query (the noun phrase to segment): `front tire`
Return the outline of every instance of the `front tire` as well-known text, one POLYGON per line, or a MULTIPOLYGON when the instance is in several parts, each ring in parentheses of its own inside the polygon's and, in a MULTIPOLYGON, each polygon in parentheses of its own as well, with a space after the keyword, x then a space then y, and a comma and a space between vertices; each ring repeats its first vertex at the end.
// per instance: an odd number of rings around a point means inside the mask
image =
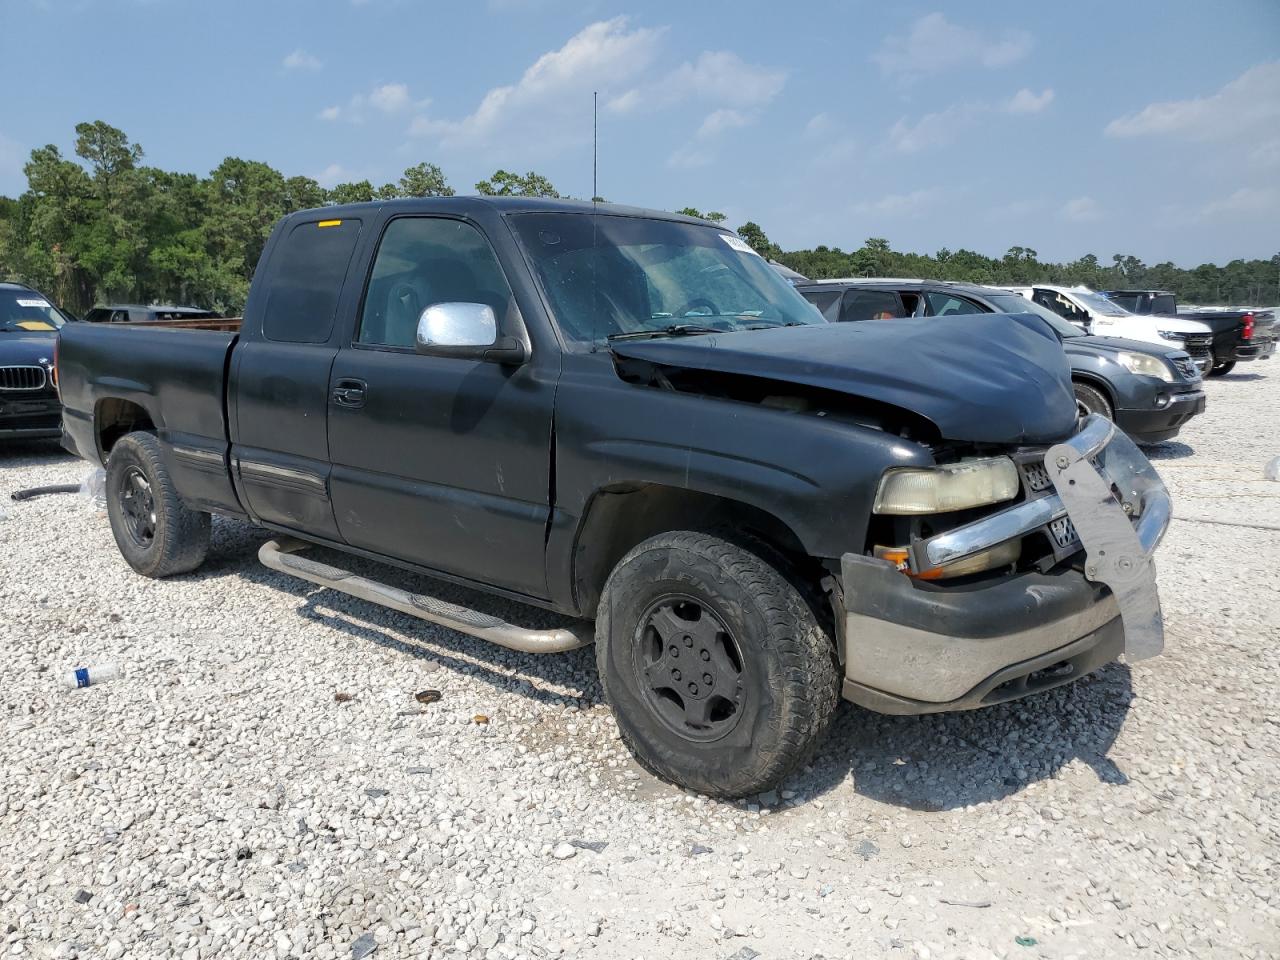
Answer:
POLYGON ((1214 377, 1223 376, 1229 373, 1235 368, 1236 361, 1231 361, 1215 362, 1210 371, 1209 375, 1214 377))
POLYGON ((838 700, 838 673, 833 643, 807 602, 781 572, 758 552, 709 534, 683 531, 660 534, 636 546, 616 565, 603 591, 596 626, 597 661, 605 696, 612 707, 624 742, 642 766, 662 779, 713 797, 736 798, 771 790, 812 754, 829 725, 838 700))
POLYGON ((209 548, 211 521, 210 514, 189 509, 180 500, 165 466, 159 441, 152 433, 134 432, 120 439, 111 450, 106 471, 107 512, 114 537, 121 554, 136 572, 151 578, 161 578, 194 570, 203 563, 209 548))
POLYGON ((1107 397, 1098 389, 1088 384, 1079 382, 1073 382, 1073 387, 1077 404, 1089 413, 1096 413, 1109 420, 1114 420, 1113 408, 1107 397))

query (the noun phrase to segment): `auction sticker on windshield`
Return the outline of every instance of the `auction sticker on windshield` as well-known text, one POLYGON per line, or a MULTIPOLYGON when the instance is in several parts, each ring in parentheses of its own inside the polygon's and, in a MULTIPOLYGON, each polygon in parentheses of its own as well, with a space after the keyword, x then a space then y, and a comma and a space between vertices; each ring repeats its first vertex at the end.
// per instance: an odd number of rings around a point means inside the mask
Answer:
POLYGON ((17 299, 17 304, 23 307, 49 309, 50 305, 47 301, 36 299, 17 299))
POLYGON ((723 241, 734 250, 744 253, 760 256, 753 248, 739 237, 731 234, 721 234, 720 236, 723 241))

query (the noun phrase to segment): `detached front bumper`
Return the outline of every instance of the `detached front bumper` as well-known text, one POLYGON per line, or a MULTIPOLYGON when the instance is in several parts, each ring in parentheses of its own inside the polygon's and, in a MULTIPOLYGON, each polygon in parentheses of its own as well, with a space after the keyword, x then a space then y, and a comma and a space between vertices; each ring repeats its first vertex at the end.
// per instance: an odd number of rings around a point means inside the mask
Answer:
POLYGON ((1070 682, 1123 654, 1131 661, 1157 655, 1163 648, 1163 628, 1152 557, 1171 517, 1171 501, 1155 470, 1130 439, 1096 414, 1087 418, 1078 434, 1048 450, 1044 463, 1053 491, 912 546, 922 568, 954 562, 1013 538, 1048 530, 1078 536, 1080 546, 1048 573, 1024 572, 977 584, 946 586, 910 579, 887 562, 848 553, 842 559, 846 699, 887 713, 923 713, 983 706, 1070 682))

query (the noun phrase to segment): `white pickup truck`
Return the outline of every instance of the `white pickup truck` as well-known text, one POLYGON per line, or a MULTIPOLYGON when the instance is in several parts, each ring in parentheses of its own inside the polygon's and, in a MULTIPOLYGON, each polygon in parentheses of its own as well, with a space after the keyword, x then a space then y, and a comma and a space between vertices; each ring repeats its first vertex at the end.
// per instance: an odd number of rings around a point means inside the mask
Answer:
POLYGON ((1147 342, 1188 352, 1203 375, 1214 365, 1211 347, 1213 336, 1211 328, 1202 322, 1173 317, 1144 316, 1132 313, 1087 287, 1038 284, 1033 286, 1007 288, 1043 306, 1054 311, 1087 333, 1147 342))

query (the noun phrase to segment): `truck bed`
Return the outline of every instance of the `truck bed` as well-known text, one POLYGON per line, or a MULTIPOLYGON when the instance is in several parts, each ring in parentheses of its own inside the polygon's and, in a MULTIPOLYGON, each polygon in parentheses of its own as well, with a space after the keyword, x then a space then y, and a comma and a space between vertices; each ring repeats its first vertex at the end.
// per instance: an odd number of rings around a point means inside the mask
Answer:
POLYGON ((92 463, 102 464, 102 439, 108 432, 135 429, 154 429, 166 453, 175 482, 189 504, 208 510, 241 512, 230 481, 228 458, 229 438, 226 401, 226 380, 230 355, 239 335, 235 330, 213 329, 202 325, 227 321, 177 321, 182 325, 68 323, 59 334, 57 365, 63 410, 64 447, 92 463))

